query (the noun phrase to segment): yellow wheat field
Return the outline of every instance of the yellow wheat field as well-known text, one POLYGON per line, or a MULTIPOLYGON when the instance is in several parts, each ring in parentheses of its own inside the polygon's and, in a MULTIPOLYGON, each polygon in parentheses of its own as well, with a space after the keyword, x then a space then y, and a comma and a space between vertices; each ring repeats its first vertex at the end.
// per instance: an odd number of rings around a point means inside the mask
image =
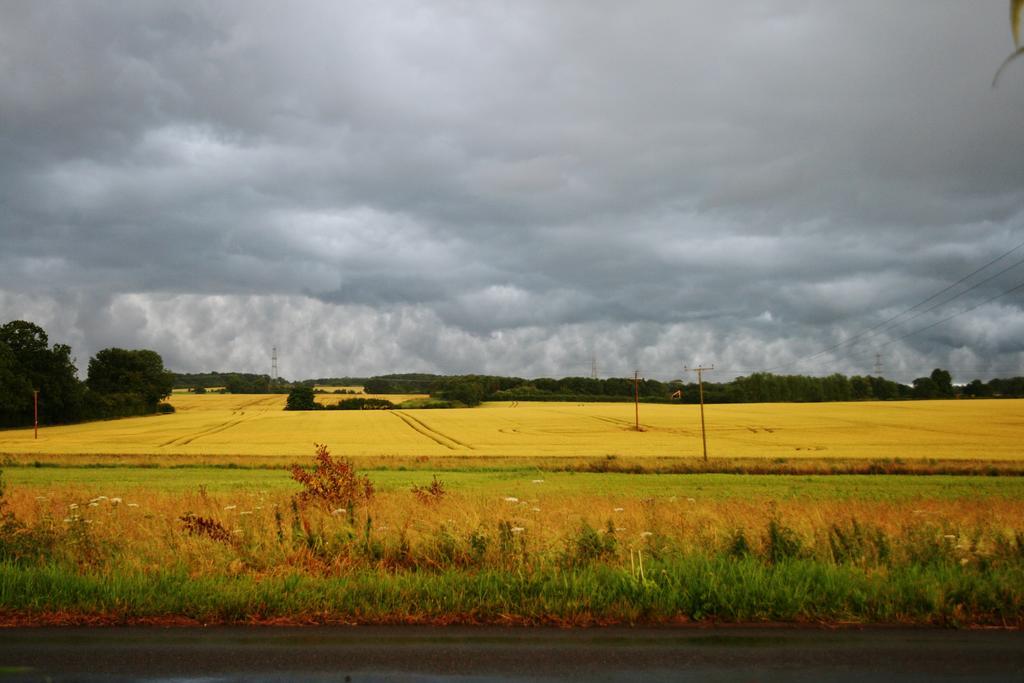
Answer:
MULTIPOLYGON (((178 411, 174 414, 44 428, 34 441, 31 429, 0 431, 0 454, 39 455, 99 454, 308 456, 314 442, 328 443, 335 454, 358 456, 669 456, 698 457, 701 453, 698 407, 687 405, 640 405, 642 432, 634 432, 632 403, 491 403, 472 409, 426 410, 284 412, 284 396, 175 394, 170 399, 178 411)), ((709 450, 712 457, 817 458, 911 458, 1017 460, 1024 458, 1024 400, 711 405, 706 408, 709 450)))

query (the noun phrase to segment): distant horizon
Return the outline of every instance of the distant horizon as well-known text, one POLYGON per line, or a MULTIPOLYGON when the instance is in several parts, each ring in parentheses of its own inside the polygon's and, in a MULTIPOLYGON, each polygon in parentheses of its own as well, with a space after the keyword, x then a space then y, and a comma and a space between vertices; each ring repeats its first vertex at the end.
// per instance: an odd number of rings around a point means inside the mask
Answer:
MULTIPOLYGON (((411 371, 409 372, 390 372, 368 375, 350 375, 307 377, 292 379, 283 376, 276 378, 288 383, 297 383, 321 380, 342 379, 359 380, 396 377, 403 375, 431 375, 437 377, 486 376, 508 377, 529 380, 543 379, 590 378, 590 375, 524 375, 520 374, 502 375, 495 375, 491 373, 469 372, 461 373, 436 373, 411 371)), ((716 379, 710 370, 703 380, 707 383, 726 383, 738 377, 762 373, 780 376, 804 376, 822 378, 830 375, 814 375, 806 373, 790 373, 754 371, 741 375, 729 374, 727 379, 716 379)), ((270 373, 250 372, 233 370, 225 371, 180 372, 172 369, 167 369, 178 376, 199 375, 222 375, 233 374, 263 376, 270 377, 270 373)), ((664 383, 672 383, 681 381, 686 384, 697 383, 696 378, 679 377, 667 378, 641 375, 640 380, 654 380, 664 383)), ((905 385, 910 386, 912 381, 903 381, 884 375, 874 375, 869 373, 858 375, 848 375, 844 373, 828 373, 832 374, 842 374, 847 377, 858 376, 868 377, 875 376, 905 385)), ((632 374, 620 375, 599 375, 596 379, 633 379, 632 374)), ((967 380, 957 381, 954 376, 953 386, 965 386, 972 381, 982 377, 972 377, 967 380)), ((1009 379, 1024 376, 1023 372, 1017 375, 997 375, 987 379, 1009 379)), ((913 379, 930 375, 930 370, 913 379)), ((931 368, 946 370, 952 372, 947 368, 931 368)))

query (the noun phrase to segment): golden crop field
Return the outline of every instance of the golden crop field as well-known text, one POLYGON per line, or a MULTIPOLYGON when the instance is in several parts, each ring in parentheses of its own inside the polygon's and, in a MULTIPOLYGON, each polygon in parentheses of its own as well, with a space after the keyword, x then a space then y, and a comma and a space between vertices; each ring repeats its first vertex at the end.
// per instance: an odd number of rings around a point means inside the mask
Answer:
MULTIPOLYGON (((690 405, 641 405, 641 433, 633 430, 633 405, 625 403, 489 403, 473 409, 427 410, 284 412, 284 395, 174 394, 170 400, 178 410, 175 414, 43 428, 35 441, 31 429, 0 431, 0 454, 37 455, 94 454, 308 456, 314 442, 329 444, 335 454, 357 456, 669 456, 700 457, 701 451, 698 407, 690 405)), ((799 404, 742 404, 706 406, 709 454, 722 458, 921 458, 991 460, 1024 460, 1024 400, 930 401, 799 404)))

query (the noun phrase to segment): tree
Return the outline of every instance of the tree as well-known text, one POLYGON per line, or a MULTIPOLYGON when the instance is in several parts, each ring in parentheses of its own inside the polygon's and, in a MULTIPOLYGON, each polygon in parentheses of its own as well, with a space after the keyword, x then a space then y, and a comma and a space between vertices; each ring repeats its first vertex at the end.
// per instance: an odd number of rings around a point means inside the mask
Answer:
POLYGON ((293 388, 290 392, 286 401, 285 410, 319 410, 322 406, 316 402, 314 391, 312 387, 300 385, 293 388))
POLYGON ((161 356, 153 350, 128 350, 117 348, 108 348, 100 351, 89 361, 88 370, 87 385, 90 390, 100 394, 135 394, 142 398, 149 410, 155 411, 158 403, 171 394, 173 383, 173 374, 165 370, 161 356))
POLYGON ((453 401, 458 401, 470 407, 478 405, 481 403, 485 395, 483 387, 476 381, 457 380, 447 384, 441 393, 441 398, 453 401))
MULTIPOLYGON (((8 372, 21 379, 17 385, 17 392, 25 391, 24 383, 28 384, 27 391, 39 390, 40 421, 44 423, 63 423, 75 421, 81 416, 82 390, 72 358, 70 346, 56 343, 50 348, 47 333, 39 326, 27 321, 15 320, 0 327, 0 341, 11 352, 6 361, 8 372)), ((26 408, 15 414, 13 424, 32 424, 32 405, 30 399, 26 408)))
POLYGON ((852 376, 850 380, 851 397, 856 400, 862 400, 874 398, 872 384, 869 378, 861 376, 852 376))
POLYGON ((32 409, 32 387, 28 379, 17 372, 17 362, 14 354, 6 343, 0 341, 0 426, 17 426, 23 423, 24 417, 30 414, 32 409))
POLYGON ((953 388, 951 375, 948 371, 937 368, 931 372, 930 378, 935 385, 936 391, 938 396, 952 398, 955 393, 953 388))
POLYGON ((978 397, 991 396, 992 392, 991 388, 979 379, 974 379, 964 387, 963 392, 964 396, 978 397))
POLYGON ((912 383, 913 387, 913 394, 914 398, 923 399, 928 399, 940 397, 939 388, 934 380, 930 377, 915 378, 912 383))

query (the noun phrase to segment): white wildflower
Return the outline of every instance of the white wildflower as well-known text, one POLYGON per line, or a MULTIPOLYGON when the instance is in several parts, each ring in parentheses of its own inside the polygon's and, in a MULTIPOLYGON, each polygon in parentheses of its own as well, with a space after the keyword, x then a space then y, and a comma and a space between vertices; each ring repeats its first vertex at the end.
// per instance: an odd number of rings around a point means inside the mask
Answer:
POLYGON ((140 506, 136 503, 128 503, 127 506, 130 507, 136 508, 140 506))
POLYGON ((224 507, 224 510, 233 510, 237 508, 237 505, 229 505, 224 507))
POLYGON ((90 502, 88 506, 92 508, 100 506, 99 505, 99 503, 97 502, 90 502))
POLYGON ((110 503, 115 506, 120 504, 123 500, 119 497, 115 497, 110 499, 110 503))
POLYGON ((536 479, 532 480, 533 485, 534 484, 539 484, 544 483, 544 480, 542 479, 536 479))
POLYGON ((72 510, 74 510, 78 508, 79 507, 78 504, 74 503, 73 503, 69 505, 69 509, 72 510))
POLYGON ((642 538, 643 537, 649 537, 653 536, 653 533, 648 531, 645 531, 640 534, 642 538))
POLYGON ((345 513, 347 510, 343 508, 339 508, 334 510, 330 513, 333 515, 340 515, 345 513))
POLYGON ((533 507, 532 510, 534 512, 541 512, 541 509, 538 507, 533 507))
POLYGON ((612 510, 615 512, 623 512, 624 510, 625 509, 621 507, 617 507, 612 510))
POLYGON ((626 528, 624 527, 615 527, 615 531, 617 532, 622 531, 626 531, 626 528))
POLYGON ((48 499, 44 496, 38 496, 34 499, 37 501, 47 501, 48 499))
POLYGON ((511 529, 510 529, 512 533, 520 533, 524 531, 525 529, 524 527, 520 527, 516 526, 518 527, 511 527, 511 529))
POLYGON ((254 513, 251 511, 242 511, 238 514, 245 516, 246 515, 251 515, 254 513))
POLYGON ((687 498, 687 502, 692 503, 696 503, 696 502, 695 498, 689 497, 687 498))
POLYGON ((516 503, 520 501, 517 497, 513 497, 509 496, 504 498, 504 501, 511 503, 516 503))

